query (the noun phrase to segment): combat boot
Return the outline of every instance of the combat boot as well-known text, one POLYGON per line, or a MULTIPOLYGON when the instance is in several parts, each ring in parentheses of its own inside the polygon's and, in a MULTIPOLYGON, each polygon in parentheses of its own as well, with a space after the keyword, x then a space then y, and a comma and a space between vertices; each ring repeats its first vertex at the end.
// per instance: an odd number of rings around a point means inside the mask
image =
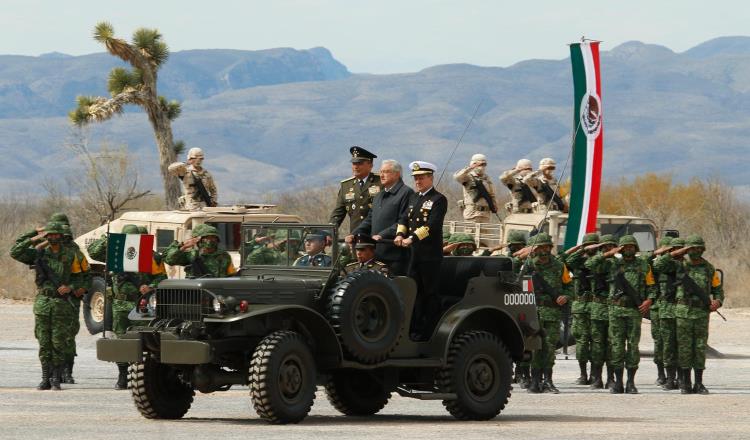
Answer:
POLYGON ((513 382, 514 383, 518 384, 522 382, 522 367, 518 364, 516 364, 514 373, 513 382))
POLYGON ((39 390, 51 390, 50 377, 50 365, 42 363, 42 377, 40 382, 37 388, 39 390))
POLYGON ((614 370, 614 382, 609 391, 613 394, 620 394, 624 393, 623 380, 623 368, 619 368, 614 370))
POLYGON ((550 392, 555 394, 559 394, 559 391, 554 384, 552 378, 552 368, 544 369, 544 381, 542 387, 542 392, 550 392))
POLYGON ((604 386, 602 380, 602 365, 592 365, 591 370, 591 382, 590 389, 602 389, 604 386))
POLYGON ((542 393, 541 384, 541 377, 542 373, 540 369, 531 369, 531 380, 526 392, 533 393, 542 393))
POLYGON ((127 375, 128 363, 117 363, 118 368, 119 372, 117 381, 115 387, 116 390, 125 390, 128 386, 127 375))
POLYGON ((637 368, 627 369, 627 381, 625 389, 625 392, 629 394, 638 394, 638 390, 635 385, 635 375, 637 371, 637 368))
POLYGON ((614 377, 614 369, 613 369, 608 365, 606 366, 607 376, 607 380, 605 385, 605 389, 606 388, 611 390, 615 382, 614 377))
POLYGON ((681 394, 692 394, 692 387, 690 375, 692 371, 688 368, 681 368, 680 371, 681 375, 680 384, 680 390, 681 394))
POLYGON ((61 379, 62 367, 58 365, 59 366, 52 366, 50 370, 50 385, 52 390, 59 391, 61 390, 60 383, 61 383, 61 379))
POLYGON ((74 362, 72 359, 71 361, 66 363, 64 367, 62 378, 62 383, 69 384, 75 384, 75 381, 72 374, 74 362))
POLYGON ((693 393, 697 394, 706 395, 710 393, 703 384, 703 374, 704 370, 700 369, 694 369, 695 379, 695 383, 693 389, 693 393))
POLYGON ((661 388, 668 391, 678 389, 678 386, 676 378, 676 367, 666 367, 666 372, 667 376, 665 384, 661 388))
POLYGON ((587 373, 587 362, 585 361, 579 361, 580 375, 577 379, 575 383, 578 385, 586 385, 590 384, 587 373))
POLYGON ((524 366, 526 367, 522 367, 522 377, 521 388, 526 389, 528 389, 530 385, 531 381, 531 377, 530 368, 529 366, 524 366))
POLYGON ((663 363, 657 363, 657 379, 655 383, 655 385, 657 385, 662 386, 666 384, 666 380, 665 371, 663 363))

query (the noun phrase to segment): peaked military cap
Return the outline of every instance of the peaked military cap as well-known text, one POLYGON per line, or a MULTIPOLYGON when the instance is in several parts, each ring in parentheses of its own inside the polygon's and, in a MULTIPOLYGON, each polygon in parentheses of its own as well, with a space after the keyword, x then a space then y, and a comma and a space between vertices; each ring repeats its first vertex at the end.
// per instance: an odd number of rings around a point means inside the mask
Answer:
POLYGON ((436 171, 437 167, 433 164, 428 162, 420 161, 415 161, 410 163, 409 167, 412 171, 412 176, 424 174, 432 174, 436 171))
POLYGON ((365 234, 357 234, 355 237, 356 242, 355 249, 362 249, 370 247, 374 247, 376 244, 375 240, 369 235, 365 234))
POLYGON ((352 163, 358 163, 367 160, 371 161, 378 156, 359 146, 353 146, 350 148, 351 160, 352 163))

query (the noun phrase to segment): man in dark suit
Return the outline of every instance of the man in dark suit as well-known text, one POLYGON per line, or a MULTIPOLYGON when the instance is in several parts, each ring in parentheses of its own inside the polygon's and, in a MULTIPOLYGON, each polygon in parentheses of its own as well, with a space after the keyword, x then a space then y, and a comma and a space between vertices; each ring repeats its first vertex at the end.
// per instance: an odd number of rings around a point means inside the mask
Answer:
POLYGON ((353 176, 341 182, 335 207, 328 222, 339 227, 342 223, 345 217, 349 216, 350 224, 350 231, 354 231, 367 216, 372 206, 373 199, 382 189, 380 177, 377 173, 372 173, 373 161, 376 155, 359 146, 352 146, 350 150, 353 176))
POLYGON ((443 255, 442 231, 444 218, 447 211, 447 198, 433 187, 433 175, 437 166, 427 162, 417 161, 410 164, 417 192, 410 197, 408 210, 401 218, 397 227, 397 236, 393 243, 397 246, 411 247, 411 260, 409 276, 417 281, 418 291, 412 323, 413 339, 422 340, 429 338, 429 334, 433 329, 435 322, 439 319, 440 307, 436 289, 443 255))
POLYGON ((377 243, 375 250, 375 255, 378 260, 388 265, 391 276, 406 275, 408 256, 408 252, 405 248, 393 245, 392 241, 396 236, 398 223, 401 217, 405 215, 408 209, 410 197, 415 192, 402 182, 402 167, 396 160, 384 160, 381 165, 380 172, 380 178, 384 189, 378 193, 373 200, 372 208, 363 222, 354 230, 352 235, 346 236, 346 242, 351 243, 354 235, 363 234, 370 235, 377 243))

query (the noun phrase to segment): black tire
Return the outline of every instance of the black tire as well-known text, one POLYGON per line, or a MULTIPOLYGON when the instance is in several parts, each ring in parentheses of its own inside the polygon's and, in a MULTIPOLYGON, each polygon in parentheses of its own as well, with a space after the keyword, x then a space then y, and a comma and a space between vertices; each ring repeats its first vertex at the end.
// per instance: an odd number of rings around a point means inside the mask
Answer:
POLYGON ((105 286, 104 279, 100 276, 94 276, 92 279, 92 288, 86 296, 83 302, 83 316, 86 327, 90 334, 94 335, 100 333, 105 327, 105 321, 107 324, 107 329, 111 330, 112 315, 111 302, 107 302, 107 310, 104 310, 104 304, 105 286))
POLYGON ((493 334, 482 331, 469 331, 454 338, 450 345, 447 364, 438 374, 438 387, 443 392, 456 394, 456 400, 444 400, 443 404, 454 417, 461 420, 488 420, 497 416, 504 408, 511 394, 512 384, 512 363, 510 355, 502 342, 493 334))
POLYGON ((252 357, 249 374, 250 395, 255 409, 260 417, 271 423, 278 424, 298 423, 306 417, 312 407, 316 390, 316 365, 311 351, 299 333, 291 331, 276 331, 266 336, 257 346, 252 357))
POLYGON ((366 364, 374 364, 386 359, 398 343, 404 319, 404 306, 394 281, 379 272, 370 270, 354 272, 340 281, 329 298, 327 313, 330 322, 337 334, 345 350, 353 359, 366 364))
POLYGON ((178 419, 183 417, 188 411, 192 404, 195 393, 191 385, 185 383, 180 379, 178 371, 169 365, 160 363, 147 356, 144 362, 130 364, 128 371, 128 386, 136 407, 143 417, 150 419, 178 419))
POLYGON ((366 370, 342 370, 332 373, 329 377, 325 386, 327 397, 330 403, 341 413, 350 416, 365 416, 375 414, 384 408, 391 396, 391 392, 384 387, 383 383, 366 370))

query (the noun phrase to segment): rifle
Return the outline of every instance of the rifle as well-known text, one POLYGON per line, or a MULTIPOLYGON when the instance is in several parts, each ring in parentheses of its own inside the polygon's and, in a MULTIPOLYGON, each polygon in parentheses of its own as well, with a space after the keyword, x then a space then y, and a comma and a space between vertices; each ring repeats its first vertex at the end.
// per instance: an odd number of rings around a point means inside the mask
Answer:
POLYGON ((211 198, 201 179, 197 176, 196 176, 195 172, 191 170, 191 174, 193 178, 193 186, 197 191, 202 200, 206 203, 206 205, 210 207, 216 205, 211 202, 211 198))
MULTIPOLYGON (((37 249, 37 257, 34 264, 36 272, 36 281, 39 286, 43 285, 45 281, 48 281, 55 286, 55 290, 62 285, 59 281, 56 276, 43 257, 43 250, 37 249)), ((61 299, 64 299, 75 311, 77 309, 68 293, 64 295, 61 295, 61 299)))
POLYGON ((535 271, 531 276, 534 288, 535 294, 540 290, 540 294, 544 294, 552 297, 553 301, 557 301, 557 300, 560 295, 559 291, 553 289, 539 273, 535 271), (542 287, 540 289, 536 286, 542 287))
POLYGON ((210 272, 206 266, 205 263, 200 255, 197 255, 191 264, 191 273, 194 278, 200 278, 206 276, 210 274, 210 272))
POLYGON ((614 296, 618 298, 625 295, 635 304, 636 308, 640 307, 643 301, 640 294, 627 280, 624 275, 624 272, 620 271, 615 275, 615 282, 616 292, 614 296))
POLYGON ((475 203, 482 199, 486 201, 491 212, 497 213, 497 208, 491 196, 481 180, 479 179, 473 179, 476 190, 476 195, 473 200, 475 203))
MULTIPOLYGON (((691 296, 697 296, 707 309, 710 308, 710 304, 711 300, 709 296, 690 276, 685 273, 683 273, 678 281, 675 282, 675 285, 682 285, 684 290, 691 296)), ((726 318, 716 309, 716 313, 726 322, 726 318)))
POLYGON ((563 200, 558 194, 558 192, 553 190, 547 182, 542 182, 541 191, 545 196, 547 200, 552 200, 557 206, 560 211, 564 210, 565 205, 563 200))

